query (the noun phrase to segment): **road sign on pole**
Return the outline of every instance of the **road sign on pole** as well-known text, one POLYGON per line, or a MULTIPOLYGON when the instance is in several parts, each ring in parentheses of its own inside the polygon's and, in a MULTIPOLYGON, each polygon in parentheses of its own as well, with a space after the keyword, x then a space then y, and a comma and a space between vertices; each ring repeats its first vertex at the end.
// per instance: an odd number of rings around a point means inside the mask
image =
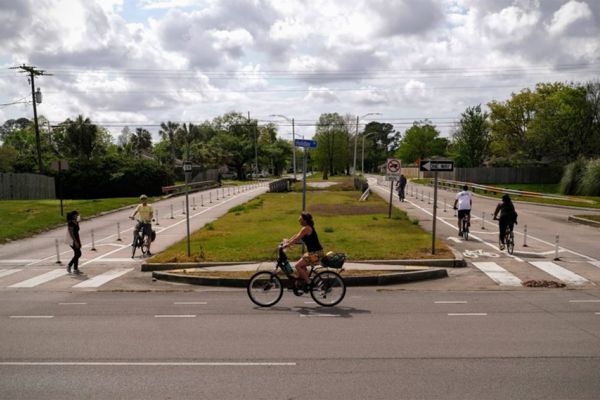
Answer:
POLYGON ((387 159, 386 166, 386 175, 391 176, 400 176, 401 170, 401 160, 395 159, 387 159))
POLYGON ((294 141, 294 145, 297 147, 311 148, 315 148, 317 147, 317 143, 315 140, 303 139, 295 139, 294 141))
POLYGON ((423 172, 449 172, 453 171, 454 167, 454 161, 448 160, 422 160, 419 165, 419 170, 423 172))

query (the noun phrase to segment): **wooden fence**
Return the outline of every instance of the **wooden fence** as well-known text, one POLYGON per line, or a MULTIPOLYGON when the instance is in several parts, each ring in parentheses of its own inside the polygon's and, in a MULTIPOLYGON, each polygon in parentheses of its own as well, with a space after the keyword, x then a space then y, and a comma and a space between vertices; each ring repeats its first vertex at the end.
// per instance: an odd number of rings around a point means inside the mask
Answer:
POLYGON ((43 199, 55 199, 56 197, 54 178, 42 175, 27 173, 0 173, 0 200, 20 200, 43 199))
MULTIPOLYGON (((509 167, 487 168, 484 167, 480 168, 455 168, 453 172, 438 172, 438 178, 456 181, 484 184, 509 184, 513 183, 520 184, 545 184, 558 183, 561 178, 563 170, 561 167, 525 167, 521 168, 515 167, 509 167)), ((422 172, 422 178, 430 178, 435 175, 430 172, 422 172)), ((407 169, 403 168, 403 172, 407 169)))

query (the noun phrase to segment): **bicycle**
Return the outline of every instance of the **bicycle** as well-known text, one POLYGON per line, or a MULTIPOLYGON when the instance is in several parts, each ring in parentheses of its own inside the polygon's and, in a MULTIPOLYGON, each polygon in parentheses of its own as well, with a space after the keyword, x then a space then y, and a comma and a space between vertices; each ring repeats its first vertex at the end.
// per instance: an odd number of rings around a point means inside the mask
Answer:
POLYGON ((319 266, 310 265, 309 277, 311 282, 300 291, 296 284, 297 279, 293 275, 293 269, 289 262, 284 248, 285 242, 281 242, 277 248, 278 255, 274 271, 259 271, 250 278, 247 287, 247 294, 253 303, 261 307, 271 307, 279 302, 283 294, 283 283, 276 271, 281 270, 286 276, 288 284, 288 290, 293 290, 295 295, 300 296, 306 291, 310 292, 312 299, 318 304, 325 307, 335 306, 343 300, 346 292, 346 286, 342 277, 336 272, 331 270, 331 268, 341 269, 345 260, 345 255, 341 253, 323 257, 319 266))
MULTIPOLYGON (((506 246, 507 252, 512 255, 514 252, 514 232, 510 229, 510 225, 507 224, 504 234, 504 245, 500 240, 499 247, 502 251, 503 245, 506 246)), ((494 220, 499 220, 498 218, 494 218, 494 220)))
MULTIPOLYGON (((469 222, 470 218, 470 214, 466 214, 461 220, 461 232, 460 236, 462 236, 466 242, 467 241, 468 241, 470 223, 469 222)), ((455 208, 454 206, 454 210, 457 210, 456 206, 455 208)))
POLYGON ((151 229, 151 236, 147 235, 144 229, 142 228, 137 231, 137 234, 132 245, 132 254, 131 258, 134 258, 137 248, 139 248, 142 252, 142 256, 148 256, 150 253, 149 249, 150 247, 150 242, 154 241, 155 235, 155 231, 151 229))

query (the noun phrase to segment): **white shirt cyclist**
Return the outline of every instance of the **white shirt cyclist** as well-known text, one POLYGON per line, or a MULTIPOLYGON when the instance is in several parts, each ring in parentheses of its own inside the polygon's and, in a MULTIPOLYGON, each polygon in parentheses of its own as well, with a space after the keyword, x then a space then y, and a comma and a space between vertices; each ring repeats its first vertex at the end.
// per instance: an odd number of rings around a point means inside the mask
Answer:
POLYGON ((458 210, 469 210, 471 209, 472 197, 472 192, 468 191, 461 191, 456 195, 456 199, 458 203, 457 206, 458 210))

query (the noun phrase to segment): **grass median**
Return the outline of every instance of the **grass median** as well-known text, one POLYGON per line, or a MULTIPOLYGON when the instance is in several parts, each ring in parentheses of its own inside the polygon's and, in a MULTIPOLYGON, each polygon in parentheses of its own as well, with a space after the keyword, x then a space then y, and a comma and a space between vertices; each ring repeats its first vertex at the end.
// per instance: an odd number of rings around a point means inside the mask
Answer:
MULTIPOLYGON (((325 251, 345 252, 351 260, 384 259, 418 259, 431 258, 431 235, 419 227, 417 221, 411 221, 404 212, 394 209, 391 220, 387 218, 387 204, 377 196, 371 196, 368 201, 358 202, 359 193, 354 191, 314 191, 307 195, 307 210, 314 216, 316 229, 325 251)), ((264 261, 274 259, 276 246, 284 238, 289 238, 301 229, 298 220, 302 202, 302 193, 293 192, 289 193, 268 193, 230 210, 228 214, 192 234, 191 239, 192 257, 187 257, 187 241, 180 241, 147 262, 154 263, 220 261, 264 261)), ((453 258, 452 251, 439 240, 436 244, 437 253, 434 258, 453 258)), ((300 245, 288 253, 291 260, 300 257, 300 245)))
POLYGON ((89 217, 107 211, 138 203, 139 198, 115 198, 84 200, 64 200, 63 204, 65 217, 60 215, 60 200, 0 200, 0 243, 29 236, 66 223, 66 213, 72 210, 78 210, 83 218, 89 217))

